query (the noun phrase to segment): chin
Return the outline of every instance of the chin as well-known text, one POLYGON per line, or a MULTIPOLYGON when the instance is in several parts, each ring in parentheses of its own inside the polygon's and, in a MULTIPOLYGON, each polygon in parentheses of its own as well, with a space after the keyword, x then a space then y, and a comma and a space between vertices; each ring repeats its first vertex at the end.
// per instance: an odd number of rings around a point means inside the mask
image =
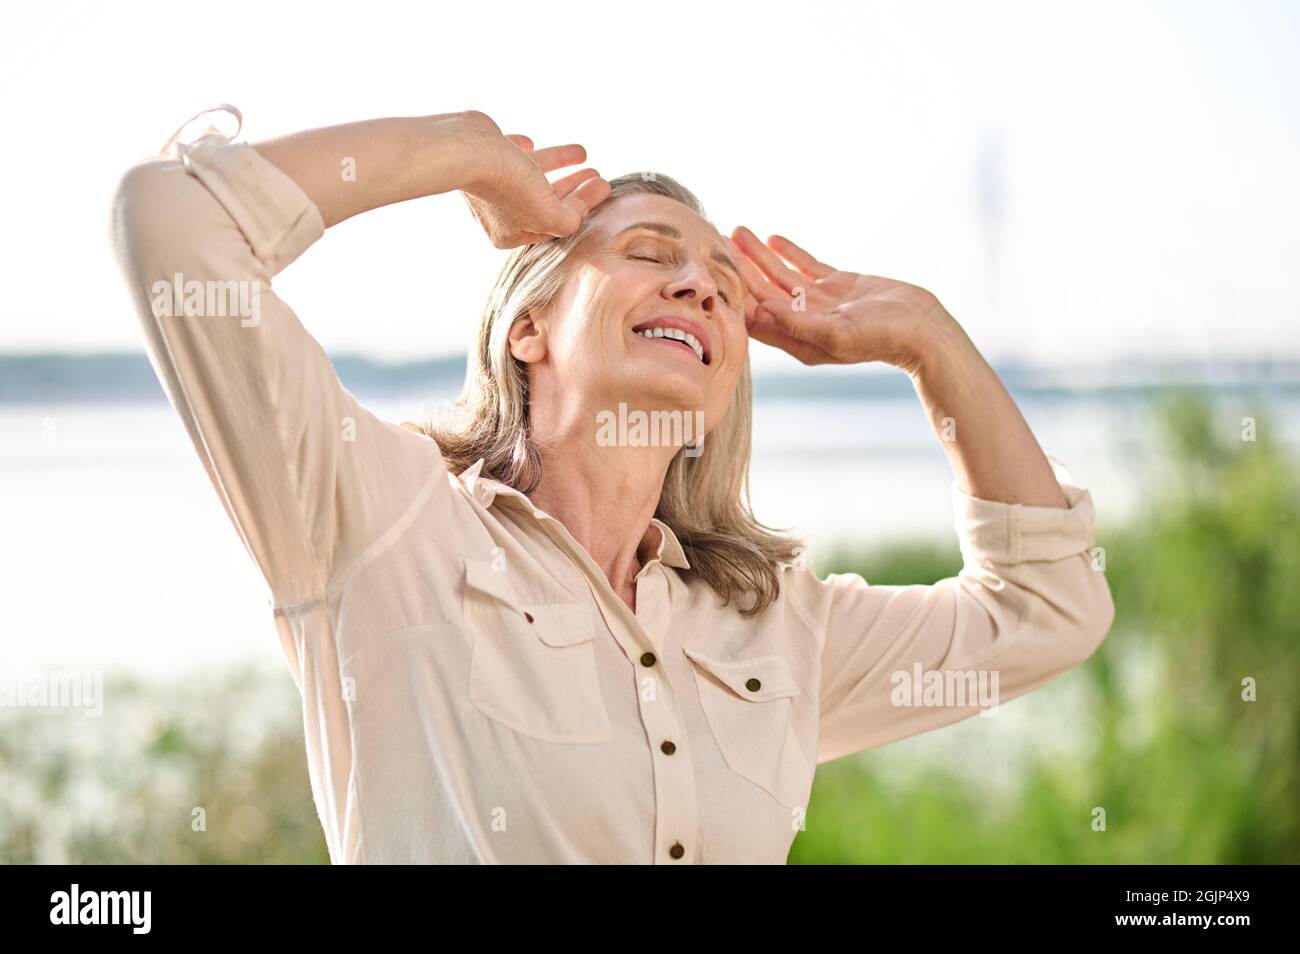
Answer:
POLYGON ((704 409, 707 397, 707 389, 699 377, 681 369, 660 367, 643 367, 620 378, 615 390, 628 405, 651 409, 694 411, 704 409))

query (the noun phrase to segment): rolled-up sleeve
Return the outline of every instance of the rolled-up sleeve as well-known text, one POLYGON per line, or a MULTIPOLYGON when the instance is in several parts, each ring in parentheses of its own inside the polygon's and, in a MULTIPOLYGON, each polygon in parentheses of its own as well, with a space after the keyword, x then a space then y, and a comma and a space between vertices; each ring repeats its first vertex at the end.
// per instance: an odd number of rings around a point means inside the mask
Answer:
POLYGON ((212 133, 181 149, 180 157, 147 160, 126 171, 113 200, 113 243, 141 322, 151 363, 183 423, 229 516, 269 586, 273 606, 283 606, 315 599, 411 500, 423 484, 445 470, 435 443, 375 417, 342 387, 324 350, 271 288, 271 279, 323 235, 319 210, 295 182, 251 147, 212 133))
POLYGON ((827 761, 944 726, 978 713, 991 698, 994 706, 1025 694, 1087 659, 1103 641, 1114 619, 1114 604, 1102 567, 1094 555, 1094 509, 1090 491, 1069 482, 1068 470, 1053 458, 1053 467, 1069 508, 1031 506, 986 500, 963 493, 953 480, 951 491, 963 566, 959 574, 930 585, 872 585, 857 574, 832 574, 822 581, 806 569, 792 570, 787 583, 822 639, 818 763, 827 761), (959 687, 956 695, 942 687, 959 687))

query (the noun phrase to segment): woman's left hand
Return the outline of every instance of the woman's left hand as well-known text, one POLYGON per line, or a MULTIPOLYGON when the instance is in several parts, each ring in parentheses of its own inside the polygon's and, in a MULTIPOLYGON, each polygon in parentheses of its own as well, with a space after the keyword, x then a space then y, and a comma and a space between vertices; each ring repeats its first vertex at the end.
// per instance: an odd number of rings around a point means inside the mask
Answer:
POLYGON ((934 295, 922 288, 899 281, 837 269, 818 260, 789 240, 774 234, 766 245, 744 226, 734 229, 731 239, 746 286, 744 315, 751 338, 786 351, 806 365, 881 361, 901 368, 911 374, 916 373, 934 335, 955 323, 934 295))

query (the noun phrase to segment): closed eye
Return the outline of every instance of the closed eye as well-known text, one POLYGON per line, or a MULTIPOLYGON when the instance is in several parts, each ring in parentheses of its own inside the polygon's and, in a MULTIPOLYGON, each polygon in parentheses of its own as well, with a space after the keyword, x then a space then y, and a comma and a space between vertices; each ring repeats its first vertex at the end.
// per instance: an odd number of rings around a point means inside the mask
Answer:
MULTIPOLYGON (((628 258, 635 260, 645 261, 662 264, 661 260, 649 256, 635 255, 629 254, 628 258)), ((719 288, 719 295, 730 307, 731 303, 731 299, 723 289, 719 288)))

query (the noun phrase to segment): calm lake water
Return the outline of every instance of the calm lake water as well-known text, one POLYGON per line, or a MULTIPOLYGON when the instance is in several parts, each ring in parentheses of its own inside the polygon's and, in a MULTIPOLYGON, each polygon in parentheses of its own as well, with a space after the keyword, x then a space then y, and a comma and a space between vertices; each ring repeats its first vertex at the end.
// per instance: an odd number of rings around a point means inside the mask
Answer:
MULTIPOLYGON (((170 674, 246 662, 284 667, 262 583, 222 509, 175 414, 168 405, 0 405, 0 574, 6 593, 0 604, 0 646, 5 666, 69 667, 170 674)), ((951 471, 915 397, 847 401, 765 400, 757 403, 751 485, 759 519, 809 536, 812 560, 838 542, 868 546, 895 539, 946 539, 956 548, 950 497, 951 471)), ((1098 513, 1099 536, 1140 507, 1154 484, 1148 417, 1139 402, 1089 396, 1075 399, 1021 399, 1019 404, 1044 449, 1069 467, 1073 481, 1091 489, 1098 513)), ((1223 397, 1216 404, 1225 435, 1239 432, 1241 416, 1269 413, 1280 438, 1294 448, 1300 441, 1300 397, 1285 392, 1264 398, 1223 397)), ((420 402, 371 401, 373 411, 396 422, 418 416, 420 402)))

